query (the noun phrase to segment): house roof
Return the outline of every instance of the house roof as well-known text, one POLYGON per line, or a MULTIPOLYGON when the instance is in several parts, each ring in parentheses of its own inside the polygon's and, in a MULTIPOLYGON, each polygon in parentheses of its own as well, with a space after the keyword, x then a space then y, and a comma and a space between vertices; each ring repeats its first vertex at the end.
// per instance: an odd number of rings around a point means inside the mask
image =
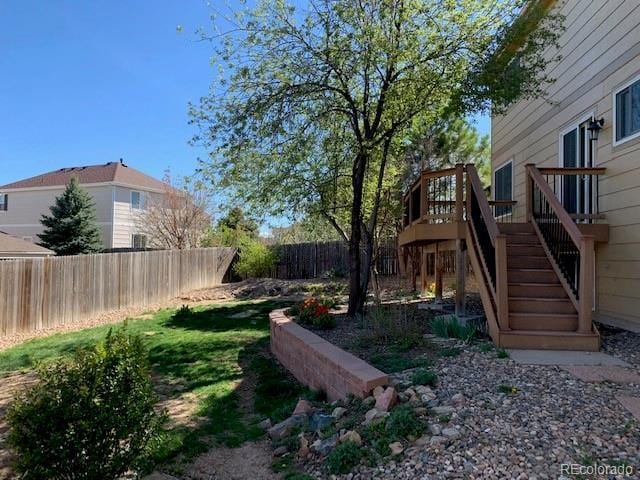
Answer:
POLYGON ((119 162, 109 162, 105 164, 63 168, 29 178, 0 186, 0 190, 18 189, 27 188, 61 186, 67 185, 74 176, 80 184, 88 184, 113 182, 145 188, 162 190, 166 187, 162 182, 126 165, 121 161, 119 162))
POLYGON ((51 255, 55 255, 55 252, 36 244, 23 240, 0 231, 0 257, 6 254, 40 255, 44 256, 51 255))

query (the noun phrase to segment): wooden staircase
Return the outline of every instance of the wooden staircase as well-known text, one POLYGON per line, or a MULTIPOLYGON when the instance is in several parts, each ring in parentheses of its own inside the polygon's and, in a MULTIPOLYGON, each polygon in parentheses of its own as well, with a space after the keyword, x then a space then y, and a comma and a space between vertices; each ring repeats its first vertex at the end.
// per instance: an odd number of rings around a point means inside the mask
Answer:
POLYGON ((596 332, 589 334, 577 334, 578 326, 578 312, 561 282, 532 224, 528 223, 512 223, 499 225, 500 232, 507 234, 507 249, 508 319, 510 331, 501 332, 501 340, 504 347, 519 348, 559 348, 564 349, 599 350, 599 338, 596 332))
MULTIPOLYGON (((471 264, 486 315, 489 332, 495 344, 504 348, 558 349, 598 351, 601 337, 593 323, 595 244, 596 238, 605 238, 595 222, 604 218, 597 210, 597 176, 605 173, 603 168, 538 168, 534 165, 526 165, 525 215, 514 216, 515 200, 489 200, 473 164, 458 164, 451 168, 435 171, 423 171, 404 196, 403 230, 397 242, 410 253, 411 277, 415 285, 415 263, 419 264, 421 283, 426 286, 427 254, 435 242, 436 263, 439 249, 456 249, 456 311, 464 312, 464 274, 467 254, 471 264), (569 214, 558 198, 557 186, 568 184, 567 179, 596 190, 594 213, 569 214), (516 218, 521 223, 506 223, 516 218)), ((442 279, 437 276, 438 269, 434 264, 436 292, 441 291, 442 279)))
MULTIPOLYGON (((474 272, 480 272, 480 292, 494 342, 504 348, 556 349, 597 351, 600 347, 600 336, 591 322, 592 289, 581 287, 578 295, 571 287, 545 239, 543 231, 547 232, 547 221, 554 221, 554 233, 565 228, 561 222, 569 218, 552 194, 545 190, 546 183, 540 187, 543 192, 537 195, 553 196, 550 200, 555 212, 546 209, 539 226, 534 219, 525 223, 496 223, 480 185, 477 173, 472 166, 468 166, 468 228, 467 243, 474 272), (557 212, 568 217, 556 220, 557 212)), ((583 247, 583 237, 577 230, 573 221, 569 219, 571 232, 576 238, 573 242, 583 248, 576 253, 581 257, 588 257, 587 262, 592 262, 593 242, 583 247)), ((584 266, 579 279, 573 279, 574 283, 588 284, 593 278, 584 266)), ((563 239, 569 238, 567 233, 563 239)))

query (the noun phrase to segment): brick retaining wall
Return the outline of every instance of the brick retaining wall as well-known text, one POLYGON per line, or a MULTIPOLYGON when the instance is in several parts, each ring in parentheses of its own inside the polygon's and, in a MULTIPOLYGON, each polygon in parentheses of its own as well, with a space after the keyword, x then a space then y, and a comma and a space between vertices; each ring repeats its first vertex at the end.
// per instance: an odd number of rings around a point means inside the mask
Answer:
POLYGON ((271 344, 271 350, 282 365, 286 368, 303 384, 314 390, 323 390, 330 401, 344 398, 350 393, 362 398, 368 395, 375 387, 388 384, 388 376, 359 358, 339 348, 315 334, 302 327, 286 316, 283 308, 270 312, 271 344))

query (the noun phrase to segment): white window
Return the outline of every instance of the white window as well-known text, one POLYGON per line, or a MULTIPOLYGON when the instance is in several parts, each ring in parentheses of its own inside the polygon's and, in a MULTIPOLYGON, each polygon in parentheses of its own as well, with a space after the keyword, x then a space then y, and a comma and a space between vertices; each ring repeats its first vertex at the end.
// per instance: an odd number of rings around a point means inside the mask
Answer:
MULTIPOLYGON (((513 162, 510 160, 494 171, 493 190, 494 200, 502 200, 511 201, 513 196, 513 162)), ((498 217, 512 213, 512 206, 496 206, 495 216, 498 217)))
POLYGON ((621 143, 627 140, 640 136, 640 78, 636 78, 633 82, 617 90, 614 95, 614 106, 615 138, 614 143, 621 143))
POLYGON ((144 208, 143 205, 143 195, 141 192, 137 191, 131 191, 131 205, 132 209, 136 209, 139 210, 144 208))
POLYGON ((133 234, 132 237, 132 248, 141 249, 147 248, 146 247, 146 236, 141 234, 133 234))
POLYGON ((0 211, 7 211, 8 209, 8 194, 0 194, 0 211))

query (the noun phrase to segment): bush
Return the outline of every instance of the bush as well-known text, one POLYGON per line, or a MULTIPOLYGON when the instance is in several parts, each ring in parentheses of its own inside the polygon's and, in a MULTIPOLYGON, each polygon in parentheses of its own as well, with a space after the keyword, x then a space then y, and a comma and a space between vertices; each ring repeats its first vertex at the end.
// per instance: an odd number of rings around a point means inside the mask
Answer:
POLYGON ((146 352, 139 337, 127 335, 123 329, 108 334, 105 340, 92 347, 76 352, 73 358, 37 367, 39 381, 11 404, 6 416, 10 429, 8 441, 18 455, 16 467, 24 479, 116 479, 141 460, 150 442, 158 438, 162 419, 154 410, 156 398, 151 385, 146 352))
POLYGON ((182 305, 173 315, 172 318, 177 320, 181 320, 188 319, 193 313, 193 311, 190 306, 186 305, 182 305))
POLYGON ((415 415, 415 413, 412 407, 408 405, 401 405, 392 410, 386 422, 386 429, 389 435, 394 439, 405 438, 411 435, 416 436, 420 435, 425 431, 426 427, 425 423, 415 415))
POLYGON ((326 458, 326 464, 330 474, 346 474, 359 464, 363 455, 362 449, 352 441, 347 441, 338 445, 330 452, 326 458))
POLYGON ((336 324, 334 316, 329 313, 330 306, 327 302, 313 298, 308 298, 296 308, 298 315, 299 322, 303 324, 310 324, 322 329, 330 329, 335 328, 336 324))
POLYGON ((429 370, 425 369, 421 369, 414 372, 411 377, 412 383, 419 385, 427 385, 433 387, 437 386, 437 374, 429 370))
POLYGON ((423 344, 423 334, 425 330, 425 322, 416 312, 415 308, 407 304, 402 303, 395 305, 375 305, 368 309, 365 315, 359 316, 365 335, 370 342, 379 345, 397 345, 399 349, 405 349, 405 351, 423 344))
POLYGON ((275 251, 257 240, 249 238, 245 238, 241 243, 239 248, 238 259, 234 266, 234 272, 243 278, 254 277, 264 277, 269 275, 277 260, 277 256, 275 251))
POLYGON ((434 319, 431 324, 431 329, 433 333, 440 337, 447 338, 456 338, 467 342, 471 340, 476 336, 477 328, 475 325, 469 323, 464 325, 460 324, 457 318, 453 317, 445 317, 441 316, 434 319))

